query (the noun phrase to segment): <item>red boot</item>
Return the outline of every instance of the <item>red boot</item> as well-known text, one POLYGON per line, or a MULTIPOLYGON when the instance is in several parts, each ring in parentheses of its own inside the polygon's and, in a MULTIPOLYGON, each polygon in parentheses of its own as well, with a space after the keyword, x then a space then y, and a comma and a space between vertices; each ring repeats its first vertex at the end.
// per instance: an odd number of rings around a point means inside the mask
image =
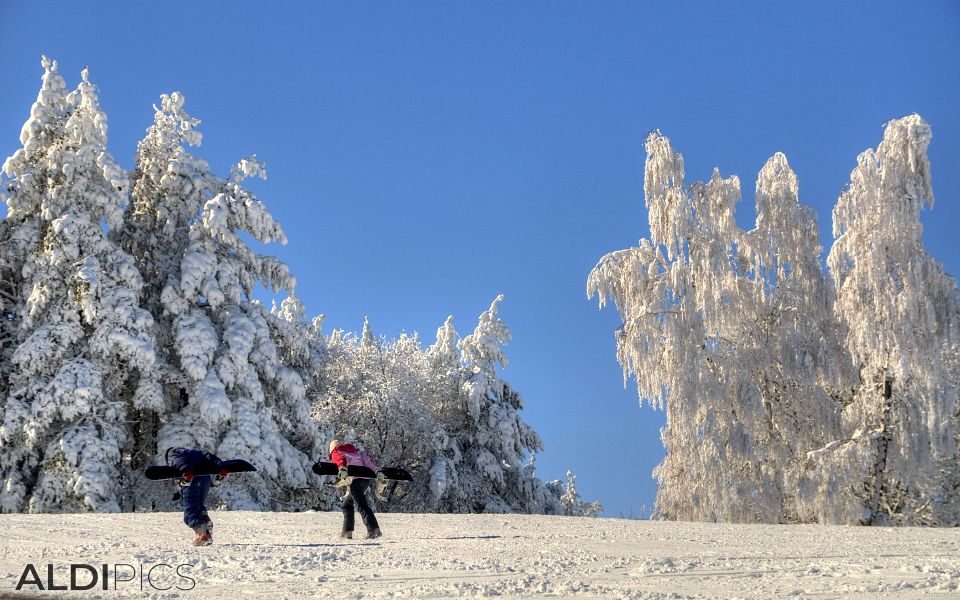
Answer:
POLYGON ((203 524, 194 528, 195 533, 197 533, 197 537, 192 544, 194 546, 207 546, 213 544, 212 533, 212 522, 208 521, 203 524))

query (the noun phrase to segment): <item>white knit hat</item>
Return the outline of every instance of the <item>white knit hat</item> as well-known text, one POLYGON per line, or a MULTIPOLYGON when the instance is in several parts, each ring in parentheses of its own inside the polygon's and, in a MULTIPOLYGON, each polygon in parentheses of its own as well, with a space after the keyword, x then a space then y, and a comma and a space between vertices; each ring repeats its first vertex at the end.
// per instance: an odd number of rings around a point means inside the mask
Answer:
POLYGON ((330 442, 329 449, 329 453, 332 453, 335 448, 340 445, 340 441, 336 439, 335 439, 330 442))

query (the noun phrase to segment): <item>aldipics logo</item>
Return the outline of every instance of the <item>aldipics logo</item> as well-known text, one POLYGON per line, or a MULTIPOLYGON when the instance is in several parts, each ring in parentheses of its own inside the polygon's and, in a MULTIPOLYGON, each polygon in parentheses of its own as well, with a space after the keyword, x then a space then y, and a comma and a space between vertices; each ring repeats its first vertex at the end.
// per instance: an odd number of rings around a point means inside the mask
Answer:
POLYGON ((73 591, 100 590, 131 591, 139 588, 140 591, 167 591, 171 590, 188 591, 196 588, 196 581, 189 575, 194 567, 190 564, 175 565, 164 563, 149 565, 139 564, 135 565, 122 563, 93 565, 82 563, 72 563, 66 566, 59 566, 49 563, 45 565, 36 565, 29 563, 24 568, 15 587, 15 591, 73 591))

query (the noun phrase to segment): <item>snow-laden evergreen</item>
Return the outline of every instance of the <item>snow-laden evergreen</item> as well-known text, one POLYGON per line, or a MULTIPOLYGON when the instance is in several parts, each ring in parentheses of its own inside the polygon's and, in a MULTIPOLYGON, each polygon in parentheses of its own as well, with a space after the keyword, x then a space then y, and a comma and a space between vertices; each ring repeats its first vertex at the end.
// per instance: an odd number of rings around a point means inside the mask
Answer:
POLYGON ((543 513, 547 499, 540 483, 525 467, 526 458, 543 448, 541 438, 519 417, 523 402, 520 394, 498 375, 497 368, 509 365, 502 348, 511 338, 510 331, 498 315, 498 305, 504 299, 502 295, 494 299, 488 310, 482 313, 474 332, 459 341, 458 345, 467 376, 462 388, 471 425, 457 436, 463 463, 459 468, 460 489, 467 492, 460 499, 471 512, 508 512, 516 506, 538 507, 543 513))
POLYGON ((261 201, 241 183, 248 176, 266 177, 264 166, 252 158, 240 161, 225 180, 212 174, 206 162, 193 157, 185 147, 200 145, 199 122, 185 112, 182 94, 163 95, 154 122, 139 145, 133 177, 133 200, 130 213, 117 237, 134 257, 147 280, 143 303, 157 316, 159 371, 163 377, 162 416, 154 422, 149 414, 141 414, 143 449, 161 461, 167 448, 177 446, 203 448, 224 458, 241 457, 257 465, 259 475, 234 478, 217 490, 220 499, 233 508, 270 508, 277 485, 296 488, 306 486, 317 440, 300 375, 288 363, 305 360, 307 350, 291 304, 283 315, 274 314, 252 298, 256 284, 292 295, 296 282, 283 263, 272 257, 255 254, 240 237, 245 233, 262 243, 287 242, 282 230, 261 201))
POLYGON ((98 93, 85 68, 78 88, 69 94, 55 62, 44 57, 42 86, 21 133, 22 146, 3 165, 7 181, 4 265, 20 272, 12 298, 18 305, 10 308, 13 342, 7 392, 0 429, 0 468, 3 480, 0 507, 5 511, 120 510, 127 479, 122 464, 130 412, 140 406, 156 407, 158 387, 153 375, 155 359, 152 316, 138 305, 143 282, 132 258, 108 238, 102 225, 118 227, 127 198, 128 176, 107 151, 106 115, 99 109, 98 93))
POLYGON ((596 502, 584 502, 576 488, 576 476, 573 472, 568 470, 566 474, 567 480, 565 483, 558 480, 549 482, 547 485, 552 492, 558 495, 561 508, 561 514, 568 516, 579 516, 594 517, 599 515, 602 511, 602 505, 596 502))
POLYGON ((454 324, 454 319, 451 314, 437 331, 435 341, 426 351, 430 367, 430 387, 433 400, 431 408, 437 422, 437 426, 433 435, 434 445, 434 458, 429 470, 429 487, 433 503, 451 511, 462 506, 460 501, 461 491, 458 468, 463 456, 457 436, 451 436, 447 432, 466 431, 472 423, 463 392, 465 373, 461 363, 458 345, 460 338, 454 324))
POLYGON ((587 296, 599 295, 601 307, 613 298, 624 324, 616 331, 617 354, 626 378, 635 376, 640 399, 667 410, 667 425, 661 434, 668 453, 655 472, 660 484, 656 510, 664 518, 775 522, 892 522, 942 524, 957 523, 957 284, 922 250, 918 209, 932 197, 926 152, 930 129, 917 115, 891 122, 879 150, 865 152, 834 212, 837 240, 829 259, 833 281, 823 272, 815 213, 799 203, 797 178, 780 152, 761 169, 756 186, 756 226, 748 232, 738 228, 732 215, 740 195, 737 177, 722 179, 716 169, 710 182, 684 185, 683 158, 658 131, 648 136, 645 189, 651 235, 637 246, 603 257, 588 278, 587 296), (893 398, 883 400, 883 380, 894 377, 893 398))

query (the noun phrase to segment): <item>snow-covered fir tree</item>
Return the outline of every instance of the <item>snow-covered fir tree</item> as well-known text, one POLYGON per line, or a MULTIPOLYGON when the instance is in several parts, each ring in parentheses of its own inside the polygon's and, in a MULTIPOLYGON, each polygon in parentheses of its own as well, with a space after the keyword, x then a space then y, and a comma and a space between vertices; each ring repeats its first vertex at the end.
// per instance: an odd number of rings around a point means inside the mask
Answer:
MULTIPOLYGON (((199 122, 183 112, 183 95, 175 94, 161 96, 161 107, 155 110, 155 122, 138 144, 131 186, 132 200, 121 226, 111 232, 111 238, 135 258, 144 281, 142 305, 154 316, 157 360, 153 371, 161 387, 152 405, 139 407, 135 414, 130 450, 132 467, 138 471, 157 461, 157 432, 167 413, 187 399, 186 377, 175 365, 173 315, 167 311, 161 300, 160 293, 166 283, 178 273, 183 252, 188 240, 188 229, 205 199, 209 186, 209 169, 205 161, 192 157, 184 148, 184 144, 198 145, 203 137, 195 128, 199 122)), ((133 507, 155 506, 169 497, 153 484, 145 487, 130 500, 133 507)))
POLYGON ((123 450, 129 439, 127 421, 132 410, 158 407, 158 386, 152 375, 155 360, 152 316, 140 307, 139 298, 143 282, 132 258, 108 238, 101 224, 118 227, 127 198, 128 176, 107 151, 106 115, 100 110, 97 91, 84 68, 78 88, 69 94, 55 62, 44 57, 42 86, 21 133, 21 147, 3 164, 7 180, 4 263, 22 274, 8 300, 18 305, 6 307, 14 325, 8 387, 0 432, 1 508, 5 511, 121 510, 125 487, 133 485, 124 466, 123 450))
POLYGON ((509 342, 511 335, 507 326, 498 316, 498 305, 504 299, 502 295, 494 299, 488 310, 481 314, 476 329, 457 343, 467 375, 462 387, 469 419, 466 429, 455 433, 463 459, 458 467, 463 506, 468 512, 505 512, 521 510, 526 506, 530 512, 544 512, 541 504, 547 502, 540 480, 531 480, 530 473, 523 468, 530 455, 542 449, 542 440, 521 418, 519 412, 523 407, 522 397, 508 383, 500 378, 497 369, 509 365, 502 346, 509 342))
POLYGON ((460 482, 457 473, 457 466, 463 457, 457 438, 447 433, 465 430, 471 421, 463 391, 465 373, 462 366, 458 344, 460 339, 451 314, 437 331, 435 342, 426 351, 430 367, 430 398, 434 399, 431 408, 437 422, 433 435, 433 461, 429 470, 429 483, 432 505, 451 507, 456 504, 460 482))
POLYGON ((583 500, 576 488, 576 476, 573 472, 568 470, 566 474, 567 481, 563 482, 559 480, 548 482, 547 486, 554 494, 558 496, 562 514, 566 516, 577 516, 594 517, 599 515, 602 511, 602 506, 597 502, 588 502, 583 500))
POLYGON ((648 136, 645 187, 651 236, 637 247, 612 253, 600 260, 588 279, 588 296, 614 300, 624 325, 616 332, 617 355, 626 377, 635 376, 640 399, 667 410, 667 425, 661 434, 668 454, 655 473, 660 483, 656 511, 664 518, 737 521, 910 522, 957 523, 957 399, 956 284, 922 249, 918 212, 923 201, 932 201, 926 155, 930 129, 916 116, 892 122, 878 151, 864 153, 834 213, 837 239, 829 261, 838 295, 822 270, 816 218, 810 209, 799 204, 797 179, 782 153, 771 158, 758 175, 756 194, 757 225, 751 231, 741 231, 733 221, 733 204, 740 196, 736 177, 683 186, 683 159, 658 132, 648 136), (901 396, 882 397, 883 382, 889 375, 901 383, 901 396))
POLYGON ((192 157, 185 147, 201 143, 196 121, 184 111, 184 97, 178 93, 162 96, 155 121, 138 147, 133 182, 133 201, 127 220, 117 237, 133 255, 147 280, 144 302, 158 318, 158 351, 163 379, 162 414, 155 423, 145 422, 141 434, 149 452, 159 461, 168 447, 181 446, 207 449, 224 458, 245 458, 257 466, 259 475, 233 479, 217 491, 221 500, 233 508, 269 508, 278 487, 301 488, 307 483, 317 438, 299 373, 284 363, 308 352, 294 320, 275 315, 253 299, 255 285, 292 294, 295 282, 285 265, 273 257, 256 255, 240 237, 245 233, 262 243, 287 242, 284 234, 267 209, 241 182, 248 176, 266 177, 263 165, 252 158, 240 161, 225 180, 212 174, 206 162, 192 157))

